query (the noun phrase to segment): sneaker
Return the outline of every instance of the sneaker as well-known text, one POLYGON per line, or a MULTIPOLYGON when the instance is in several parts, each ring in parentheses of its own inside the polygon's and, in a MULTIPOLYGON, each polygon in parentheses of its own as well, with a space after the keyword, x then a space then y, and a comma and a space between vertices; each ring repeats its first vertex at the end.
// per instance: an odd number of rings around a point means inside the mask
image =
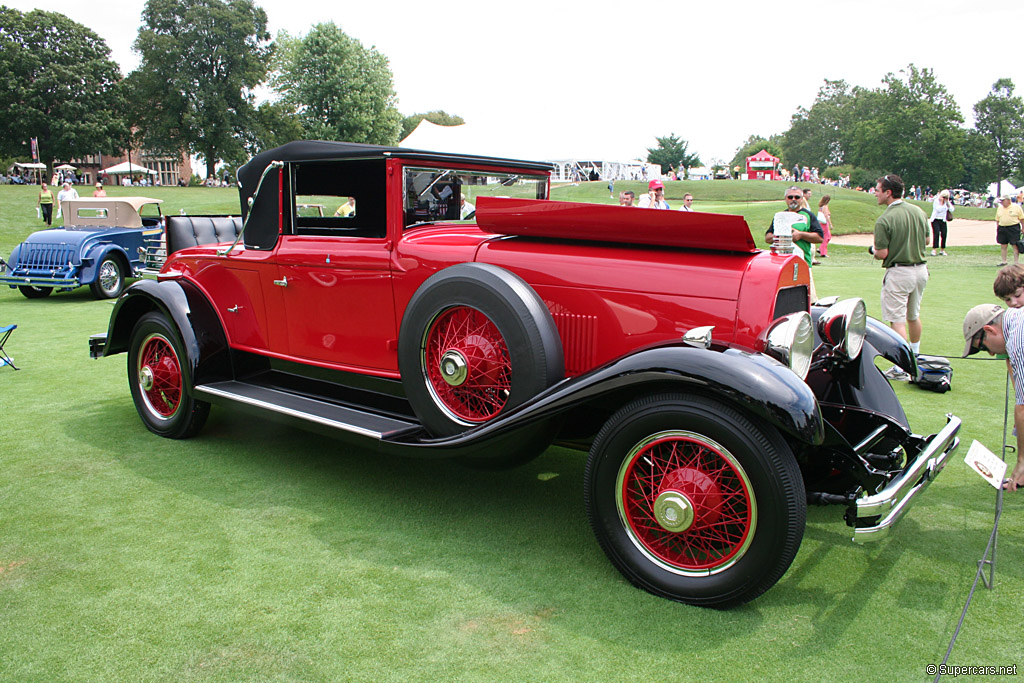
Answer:
POLYGON ((943 249, 941 252, 940 250, 940 255, 942 256, 946 256, 948 255, 943 249))
POLYGON ((821 265, 821 261, 816 259, 812 260, 812 265, 821 265))
POLYGON ((997 263, 997 267, 1003 267, 1007 265, 1007 263, 1006 262, 1002 262, 998 264, 997 263))
POLYGON ((909 373, 905 371, 900 367, 895 365, 883 373, 884 376, 891 381, 909 381, 910 377, 909 373))
POLYGON ((937 256, 936 250, 932 249, 934 250, 931 250, 931 256, 937 256))

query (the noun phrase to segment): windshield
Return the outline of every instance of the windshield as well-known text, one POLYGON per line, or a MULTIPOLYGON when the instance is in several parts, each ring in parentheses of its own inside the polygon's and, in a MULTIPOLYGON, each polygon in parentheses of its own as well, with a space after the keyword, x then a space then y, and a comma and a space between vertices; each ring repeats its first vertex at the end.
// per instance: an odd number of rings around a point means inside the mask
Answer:
POLYGON ((476 199, 481 196, 510 197, 540 199, 547 199, 547 176, 542 174, 522 174, 435 168, 406 167, 403 186, 405 226, 441 220, 474 222, 476 199))

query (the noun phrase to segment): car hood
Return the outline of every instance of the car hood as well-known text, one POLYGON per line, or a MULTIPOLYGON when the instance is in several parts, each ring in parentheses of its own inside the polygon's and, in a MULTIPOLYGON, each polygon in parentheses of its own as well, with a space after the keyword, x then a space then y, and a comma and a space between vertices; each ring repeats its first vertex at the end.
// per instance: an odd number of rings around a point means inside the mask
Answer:
POLYGON ((36 232, 26 238, 25 243, 32 244, 58 244, 81 245, 100 236, 110 236, 126 232, 124 228, 96 227, 76 227, 72 226, 65 228, 54 228, 36 232))

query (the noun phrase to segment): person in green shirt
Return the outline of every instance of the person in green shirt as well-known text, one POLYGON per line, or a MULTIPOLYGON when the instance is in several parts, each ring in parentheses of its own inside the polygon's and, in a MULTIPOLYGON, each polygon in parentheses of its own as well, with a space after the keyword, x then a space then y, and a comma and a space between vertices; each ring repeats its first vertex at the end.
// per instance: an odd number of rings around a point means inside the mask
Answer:
POLYGON ((52 218, 54 199, 52 191, 48 188, 47 183, 43 180, 37 200, 37 207, 41 210, 41 215, 47 226, 52 226, 52 218))
MULTIPOLYGON (((923 327, 920 318, 920 306, 929 275, 924 256, 929 232, 926 214, 918 207, 903 201, 904 183, 898 175, 889 174, 877 180, 875 191, 878 204, 886 207, 882 215, 877 219, 874 230, 874 242, 872 250, 875 259, 880 260, 886 271, 883 280, 881 295, 883 320, 891 325, 892 329, 908 341, 915 354, 919 353, 923 327)), ((894 379, 909 379, 900 375, 894 379)))

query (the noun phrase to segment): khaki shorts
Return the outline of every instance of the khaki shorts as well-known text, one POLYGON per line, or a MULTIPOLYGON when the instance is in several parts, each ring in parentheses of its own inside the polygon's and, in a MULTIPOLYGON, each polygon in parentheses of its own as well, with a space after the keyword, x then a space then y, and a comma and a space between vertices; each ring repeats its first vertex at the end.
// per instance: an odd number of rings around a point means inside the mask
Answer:
POLYGON ((926 265, 921 264, 916 266, 894 266, 887 269, 884 276, 881 294, 882 316, 884 321, 890 323, 896 322, 915 321, 920 317, 920 307, 924 290, 928 280, 928 271, 926 265))

